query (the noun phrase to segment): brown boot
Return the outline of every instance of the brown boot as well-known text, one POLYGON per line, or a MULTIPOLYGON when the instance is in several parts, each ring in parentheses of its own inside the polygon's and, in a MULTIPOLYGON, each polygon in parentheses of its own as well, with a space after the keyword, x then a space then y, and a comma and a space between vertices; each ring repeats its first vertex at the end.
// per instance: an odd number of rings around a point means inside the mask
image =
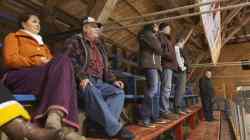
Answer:
POLYGON ((44 129, 36 127, 30 123, 27 122, 20 118, 17 118, 8 123, 2 127, 3 132, 5 132, 7 136, 13 140, 23 140, 26 138, 30 140, 64 140, 62 139, 61 138, 61 132, 57 130, 52 130, 44 129))
POLYGON ((84 136, 79 135, 72 127, 63 127, 63 130, 64 136, 63 136, 65 140, 86 140, 84 136))
POLYGON ((47 128, 52 129, 56 129, 58 130, 62 128, 62 118, 64 117, 64 113, 59 110, 53 110, 49 111, 45 126, 47 128))

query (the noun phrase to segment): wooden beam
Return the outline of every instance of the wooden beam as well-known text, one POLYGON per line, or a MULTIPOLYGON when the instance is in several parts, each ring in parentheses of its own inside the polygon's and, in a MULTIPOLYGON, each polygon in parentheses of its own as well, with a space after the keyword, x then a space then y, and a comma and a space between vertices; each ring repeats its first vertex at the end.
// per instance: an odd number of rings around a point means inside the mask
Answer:
POLYGON ((130 48, 125 47, 124 45, 111 39, 106 36, 103 36, 105 40, 118 47, 119 48, 126 50, 126 51, 133 52, 133 53, 136 52, 136 51, 130 48))
POLYGON ((242 7, 235 9, 228 14, 228 16, 227 16, 222 24, 222 31, 226 26, 227 25, 233 20, 235 16, 237 16, 239 12, 244 8, 242 7))
POLYGON ((250 42, 250 34, 246 34, 246 35, 234 37, 230 39, 230 41, 226 44, 236 44, 250 42))
POLYGON ((45 2, 44 2, 47 7, 54 7, 60 3, 62 3, 66 1, 67 0, 45 0, 45 2))
MULTIPOLYGON (((191 62, 194 64, 199 64, 202 60, 208 56, 208 53, 204 51, 203 53, 203 51, 196 57, 195 62, 191 62)), ((191 79, 193 75, 197 69, 198 68, 192 68, 192 69, 189 76, 188 75, 188 80, 192 80, 191 79)))
POLYGON ((192 37, 190 38, 193 43, 195 44, 196 48, 204 50, 202 47, 202 44, 196 39, 192 37))
POLYGON ((228 42, 229 42, 231 38, 239 32, 242 28, 243 27, 249 23, 250 21, 250 17, 243 17, 242 20, 241 24, 230 33, 227 37, 227 38, 224 39, 222 43, 222 47, 228 42))
MULTIPOLYGON (((119 25, 120 26, 125 26, 123 24, 115 20, 114 18, 110 17, 109 19, 113 22, 119 25)), ((128 28, 125 28, 125 30, 129 32, 129 33, 135 37, 137 36, 137 33, 134 32, 128 28)))
POLYGON ((129 0, 125 0, 125 1, 136 13, 140 16, 142 16, 142 13, 132 4, 129 0))
MULTIPOLYGON (((74 28, 75 27, 79 27, 80 23, 80 21, 75 17, 67 13, 66 13, 60 9, 59 8, 55 8, 54 11, 54 16, 58 18, 59 20, 64 21, 65 21, 65 23, 70 25, 74 28)), ((34 12, 41 13, 44 7, 37 4, 31 1, 23 0, 14 0, 12 1, 20 4, 21 4, 26 7, 34 11, 34 12)))
POLYGON ((81 0, 82 3, 86 5, 88 5, 88 1, 86 0, 81 0))
POLYGON ((53 1, 54 0, 46 0, 44 3, 44 5, 41 11, 42 15, 41 17, 40 17, 42 21, 47 23, 48 27, 47 25, 48 31, 55 32, 56 32, 60 31, 55 21, 56 21, 56 16, 54 16, 54 10, 55 12, 54 8, 55 6, 58 2, 57 0, 53 1))
POLYGON ((111 13, 115 7, 115 6, 118 1, 119 0, 98 0, 98 2, 95 0, 91 0, 89 4, 90 4, 91 11, 90 9, 88 10, 90 10, 88 15, 97 19, 98 22, 105 23, 109 17, 111 13))
MULTIPOLYGON (((175 7, 179 7, 179 5, 178 5, 176 0, 170 0, 171 4, 175 7)), ((183 19, 188 23, 194 24, 193 23, 193 21, 189 18, 188 17, 183 19)), ((186 14, 185 11, 179 11, 177 12, 181 15, 186 14)))

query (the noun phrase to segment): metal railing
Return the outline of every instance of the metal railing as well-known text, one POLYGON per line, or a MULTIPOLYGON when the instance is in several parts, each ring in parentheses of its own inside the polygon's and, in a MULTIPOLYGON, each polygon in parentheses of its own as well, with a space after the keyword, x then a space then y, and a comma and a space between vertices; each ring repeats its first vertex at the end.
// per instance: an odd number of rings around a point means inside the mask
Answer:
POLYGON ((234 134, 237 140, 249 140, 250 138, 250 87, 238 87, 237 90, 237 95, 232 98, 229 102, 229 111, 228 116, 229 114, 229 119, 233 128, 234 134))

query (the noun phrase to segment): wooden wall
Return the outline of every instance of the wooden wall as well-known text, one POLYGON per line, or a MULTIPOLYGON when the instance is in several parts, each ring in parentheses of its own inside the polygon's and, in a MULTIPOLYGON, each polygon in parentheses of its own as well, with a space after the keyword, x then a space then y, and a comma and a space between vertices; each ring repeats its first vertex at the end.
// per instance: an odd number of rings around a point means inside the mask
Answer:
MULTIPOLYGON (((232 92, 232 94, 236 94, 236 88, 238 85, 242 85, 246 84, 250 85, 250 70, 242 70, 241 66, 227 66, 225 67, 217 67, 212 69, 214 86, 215 86, 216 95, 221 95, 221 96, 225 95, 230 97, 232 92)), ((250 43, 246 43, 242 44, 238 44, 225 46, 222 50, 219 62, 229 62, 238 61, 246 59, 250 60, 250 43)))

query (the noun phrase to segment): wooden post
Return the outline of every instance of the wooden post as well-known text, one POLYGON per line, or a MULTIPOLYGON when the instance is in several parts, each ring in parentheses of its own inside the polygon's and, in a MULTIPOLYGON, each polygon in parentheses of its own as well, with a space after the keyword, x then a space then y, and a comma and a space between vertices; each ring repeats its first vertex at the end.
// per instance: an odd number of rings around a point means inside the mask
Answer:
POLYGON ((176 125, 175 130, 175 136, 176 140, 184 140, 184 132, 183 128, 184 120, 182 121, 178 124, 176 125))
POLYGON ((195 123, 196 113, 195 113, 191 115, 188 120, 190 128, 193 129, 195 128, 195 123))
POLYGON ((205 120, 203 109, 202 107, 199 111, 199 118, 201 121, 205 120))

